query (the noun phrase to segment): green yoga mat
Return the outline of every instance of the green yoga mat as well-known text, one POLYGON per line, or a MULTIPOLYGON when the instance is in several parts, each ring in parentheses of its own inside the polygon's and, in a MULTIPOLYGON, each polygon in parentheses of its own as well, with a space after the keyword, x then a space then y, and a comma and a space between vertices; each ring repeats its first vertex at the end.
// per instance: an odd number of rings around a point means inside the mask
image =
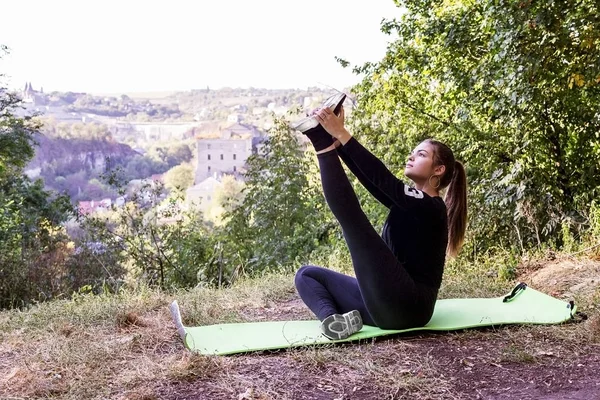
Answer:
POLYGON ((520 283, 506 296, 494 298, 444 299, 437 301, 432 318, 425 326, 401 330, 385 330, 365 325, 362 330, 343 340, 333 341, 320 334, 320 322, 316 320, 302 321, 281 321, 221 324, 195 327, 187 327, 182 324, 179 308, 175 300, 171 305, 170 310, 179 333, 188 349, 203 354, 223 355, 254 351, 343 342, 414 331, 450 331, 470 328, 511 324, 558 324, 571 319, 577 310, 574 304, 559 300, 520 283))

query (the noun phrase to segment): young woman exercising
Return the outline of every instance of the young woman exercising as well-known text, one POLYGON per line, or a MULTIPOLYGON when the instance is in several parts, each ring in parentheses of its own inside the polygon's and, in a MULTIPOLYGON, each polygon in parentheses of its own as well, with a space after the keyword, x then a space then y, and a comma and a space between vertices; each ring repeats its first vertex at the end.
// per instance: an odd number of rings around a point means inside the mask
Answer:
POLYGON ((317 153, 324 196, 332 212, 339 222, 350 252, 356 278, 317 266, 302 266, 296 274, 295 284, 301 298, 322 322, 321 329, 324 335, 331 339, 344 339, 362 328, 363 323, 386 329, 403 329, 425 325, 431 318, 442 278, 446 252, 455 255, 463 243, 467 217, 466 194, 466 175, 462 164, 455 159, 451 149, 442 143, 431 139, 423 141, 410 153, 405 168, 405 175, 414 182, 414 187, 407 186, 390 172, 382 162, 359 143, 344 126, 343 95, 338 97, 332 106, 322 108, 313 115, 313 121, 295 126, 311 140, 317 153), (364 213, 342 166, 340 158, 368 191, 390 211, 380 236, 375 230, 364 213), (447 188, 444 200, 440 196, 440 190, 447 188))

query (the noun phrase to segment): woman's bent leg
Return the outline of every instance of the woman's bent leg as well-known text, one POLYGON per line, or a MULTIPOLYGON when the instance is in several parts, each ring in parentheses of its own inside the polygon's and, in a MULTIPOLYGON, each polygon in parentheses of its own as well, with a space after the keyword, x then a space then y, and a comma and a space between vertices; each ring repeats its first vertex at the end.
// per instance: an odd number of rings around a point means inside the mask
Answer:
POLYGON ((314 266, 303 266, 297 271, 295 279, 295 284, 299 294, 303 301, 316 316, 321 321, 334 314, 342 314, 356 309, 360 312, 363 322, 368 325, 375 325, 365 305, 360 292, 357 281, 355 278, 325 268, 314 266))

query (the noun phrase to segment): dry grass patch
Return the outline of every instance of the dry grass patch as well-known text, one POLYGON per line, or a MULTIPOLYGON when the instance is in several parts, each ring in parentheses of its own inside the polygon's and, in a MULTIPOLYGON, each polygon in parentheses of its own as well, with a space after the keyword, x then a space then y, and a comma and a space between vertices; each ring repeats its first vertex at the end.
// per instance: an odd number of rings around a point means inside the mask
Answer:
POLYGON ((520 363, 532 363, 536 361, 535 357, 528 351, 520 346, 514 344, 510 344, 505 347, 499 360, 499 362, 520 363))
POLYGON ((289 352, 289 357, 300 365, 302 369, 318 377, 317 388, 339 394, 334 398, 370 398, 453 399, 449 385, 444 380, 442 371, 437 367, 431 354, 418 354, 414 351, 415 345, 409 341, 393 340, 362 342, 353 344, 295 349, 289 352))
POLYGON ((246 309, 272 308, 279 302, 297 297, 292 275, 284 274, 285 275, 270 274, 257 279, 241 279, 232 289, 216 290, 199 290, 178 294, 178 302, 182 311, 183 324, 187 326, 198 326, 218 323, 241 322, 245 321, 242 311, 246 309))
POLYGON ((189 381, 199 379, 208 379, 217 377, 225 374, 228 362, 226 358, 217 356, 209 356, 187 352, 172 366, 167 378, 179 381, 189 381))
POLYGON ((180 354, 180 350, 172 331, 167 314, 161 316, 156 314, 146 316, 153 324, 143 327, 131 327, 122 330, 115 324, 94 329, 70 329, 69 336, 57 335, 51 330, 46 333, 37 332, 29 335, 25 338, 13 337, 8 341, 2 343, 1 347, 14 355, 10 366, 0 362, 0 375, 4 375, 8 368, 16 368, 18 372, 10 374, 5 387, 1 389, 0 396, 45 397, 51 396, 70 399, 115 397, 123 391, 136 386, 143 382, 147 384, 167 375, 170 366, 180 354))
POLYGON ((563 299, 574 299, 576 303, 587 309, 594 309, 597 305, 600 298, 600 262, 596 260, 584 259, 575 259, 571 257, 557 257, 549 260, 537 260, 524 263, 518 267, 519 279, 527 283, 538 290, 563 299))
POLYGON ((293 289, 293 281, 290 276, 266 276, 259 280, 245 280, 234 288, 221 290, 205 289, 178 292, 171 295, 161 292, 142 288, 138 292, 115 295, 75 295, 71 301, 63 300, 41 304, 25 311, 13 310, 0 313, 0 397, 53 397, 66 399, 125 398, 152 398, 155 388, 169 381, 187 381, 223 372, 223 364, 215 358, 206 358, 185 352, 181 341, 176 332, 167 307, 173 299, 178 299, 184 308, 189 326, 242 320, 237 310, 250 307, 261 307, 290 297, 293 289))
POLYGON ((587 339, 595 343, 600 343, 600 314, 597 313, 589 317, 585 324, 586 331, 587 335, 587 339))

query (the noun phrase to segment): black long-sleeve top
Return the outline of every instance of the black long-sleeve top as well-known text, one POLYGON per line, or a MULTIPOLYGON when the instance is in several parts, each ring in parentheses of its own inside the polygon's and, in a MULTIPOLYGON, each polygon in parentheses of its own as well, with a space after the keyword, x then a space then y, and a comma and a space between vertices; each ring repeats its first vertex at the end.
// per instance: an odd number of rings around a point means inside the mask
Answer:
POLYGON ((350 170, 367 190, 381 203, 390 210, 381 234, 382 238, 398 260, 406 269, 414 281, 438 289, 441 284, 448 240, 447 210, 443 199, 437 196, 433 197, 424 192, 406 185, 399 179, 375 156, 360 144, 355 138, 351 138, 346 144, 338 148, 338 154, 350 170))

